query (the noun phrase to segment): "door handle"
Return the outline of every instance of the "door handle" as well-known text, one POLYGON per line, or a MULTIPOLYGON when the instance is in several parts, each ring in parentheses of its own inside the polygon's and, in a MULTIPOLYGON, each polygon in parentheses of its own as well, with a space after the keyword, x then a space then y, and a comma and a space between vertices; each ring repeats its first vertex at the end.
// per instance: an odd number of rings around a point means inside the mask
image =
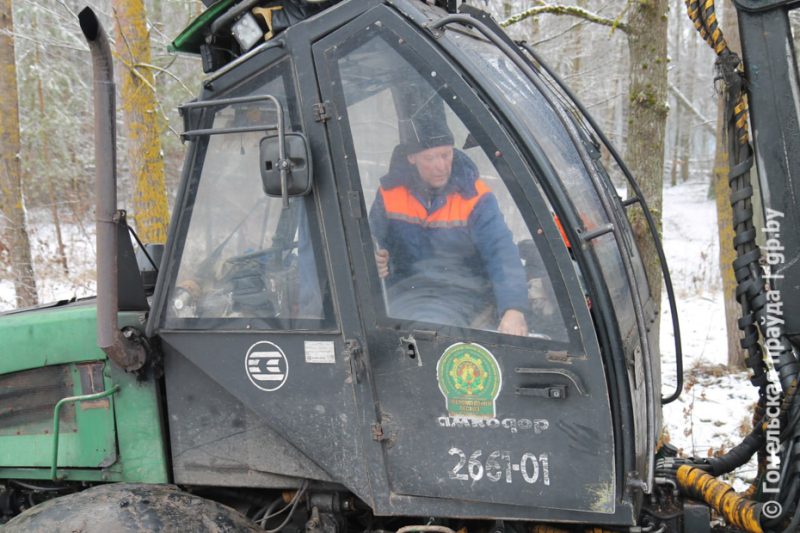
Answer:
POLYGON ((583 396, 588 396, 588 392, 580 377, 571 371, 564 369, 547 369, 523 367, 517 367, 515 370, 516 373, 528 374, 551 375, 560 375, 567 378, 573 382, 578 392, 583 396))
POLYGON ((516 394, 527 396, 541 397, 561 400, 567 397, 566 385, 550 385, 543 387, 524 387, 516 386, 516 394))
POLYGON ((402 356, 417 360, 417 366, 422 366, 422 362, 416 340, 412 332, 408 337, 401 337, 400 340, 401 346, 398 350, 402 356))

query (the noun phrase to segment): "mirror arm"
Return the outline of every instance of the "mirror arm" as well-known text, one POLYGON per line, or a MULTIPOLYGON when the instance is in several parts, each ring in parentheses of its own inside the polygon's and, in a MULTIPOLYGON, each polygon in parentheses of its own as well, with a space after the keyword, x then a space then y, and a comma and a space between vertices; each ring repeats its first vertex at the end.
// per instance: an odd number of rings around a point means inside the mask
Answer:
POLYGON ((277 112, 278 138, 279 156, 278 165, 280 170, 281 188, 282 207, 284 210, 289 209, 288 186, 288 174, 290 167, 286 152, 286 142, 285 138, 283 110, 281 104, 278 99, 270 95, 267 97, 275 104, 277 112))
POLYGON ((282 209, 289 209, 289 188, 288 181, 291 170, 291 162, 287 156, 286 141, 286 133, 284 127, 284 112, 280 101, 272 95, 252 96, 204 101, 195 101, 179 106, 179 110, 183 112, 190 109, 200 108, 219 107, 268 100, 275 105, 277 117, 277 124, 214 129, 202 129, 186 131, 181 136, 182 140, 199 136, 229 133, 241 133, 266 130, 277 127, 278 133, 278 152, 277 167, 280 173, 282 209))
MULTIPOLYGON (((280 171, 281 187, 282 208, 285 210, 289 208, 288 187, 288 183, 289 161, 284 157, 278 161, 280 171)), ((282 145, 283 135, 280 133, 279 144, 282 145)), ((285 150, 282 146, 279 150, 283 153, 285 150)))

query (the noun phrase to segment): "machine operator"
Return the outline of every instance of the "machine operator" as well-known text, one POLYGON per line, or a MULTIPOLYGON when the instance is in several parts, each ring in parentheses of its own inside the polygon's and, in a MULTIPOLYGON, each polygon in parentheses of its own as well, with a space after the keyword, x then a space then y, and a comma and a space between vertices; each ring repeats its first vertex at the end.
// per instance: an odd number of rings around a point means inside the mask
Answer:
POLYGON ((408 121, 404 142, 395 147, 388 174, 379 180, 381 185, 369 215, 371 230, 377 243, 375 256, 379 275, 384 280, 390 316, 410 320, 484 329, 497 329, 500 333, 527 336, 526 316, 529 306, 525 272, 512 234, 505 222, 494 194, 479 177, 478 168, 468 156, 454 148, 454 138, 445 121, 419 113, 408 121))

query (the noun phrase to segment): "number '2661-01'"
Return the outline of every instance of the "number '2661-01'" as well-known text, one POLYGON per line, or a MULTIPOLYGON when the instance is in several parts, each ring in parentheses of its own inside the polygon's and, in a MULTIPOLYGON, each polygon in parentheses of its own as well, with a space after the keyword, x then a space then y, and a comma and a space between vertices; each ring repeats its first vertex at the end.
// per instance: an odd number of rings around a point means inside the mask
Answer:
POLYGON ((506 483, 512 483, 515 476, 512 476, 512 472, 520 472, 524 481, 531 484, 535 483, 540 479, 546 485, 550 485, 548 454, 544 453, 538 456, 532 453, 524 453, 518 463, 512 462, 510 451, 492 451, 486 459, 485 464, 481 462, 482 450, 474 451, 468 458, 464 451, 458 448, 451 448, 448 455, 459 456, 459 462, 448 473, 451 480, 465 481, 471 479, 477 481, 485 477, 493 482, 497 482, 504 478, 506 483), (465 466, 467 473, 461 473, 465 466))

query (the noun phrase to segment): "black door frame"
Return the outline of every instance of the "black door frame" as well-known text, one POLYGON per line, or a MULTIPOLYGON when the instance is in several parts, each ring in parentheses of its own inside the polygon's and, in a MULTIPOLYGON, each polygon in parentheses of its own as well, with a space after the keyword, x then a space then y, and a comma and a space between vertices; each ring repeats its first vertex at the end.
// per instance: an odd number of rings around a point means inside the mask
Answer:
MULTIPOLYGON (((368 211, 365 200, 359 193, 360 186, 354 188, 353 183, 359 183, 357 163, 346 154, 352 153, 352 146, 343 145, 344 136, 338 129, 346 126, 346 114, 337 114, 336 101, 331 90, 333 82, 324 56, 325 46, 333 46, 378 20, 385 24, 392 20, 407 33, 409 45, 418 42, 429 48, 423 36, 388 8, 378 8, 362 16, 358 21, 315 43, 314 52, 321 90, 321 99, 334 102, 330 107, 333 116, 329 122, 330 145, 339 186, 340 201, 348 236, 352 236, 351 245, 362 249, 361 227, 368 211), (344 182, 348 177, 350 181, 346 188, 344 182)), ((465 516, 465 511, 462 503, 431 498, 390 495, 384 460, 375 463, 376 455, 368 454, 372 487, 378 504, 375 508, 378 514, 420 513, 434 508, 438 515, 465 516)), ((529 204, 522 211, 530 228, 534 210, 533 205, 538 207, 537 212, 547 212, 547 205, 533 181, 509 183, 504 180, 511 191, 529 204)), ((468 516, 501 516, 532 518, 528 507, 471 502, 468 516)), ((380 326, 377 310, 382 307, 374 297, 375 291, 362 283, 356 283, 365 327, 380 326), (372 309, 365 307, 362 302, 374 301, 372 309)), ((505 154, 514 154, 509 157, 509 175, 525 175, 531 172, 514 145, 504 132, 497 147, 505 154)), ((577 291, 583 296, 572 264, 565 250, 562 256, 555 256, 567 288, 572 293, 577 291)), ((589 514, 599 523, 617 523, 630 521, 631 508, 618 500, 615 514, 589 514)), ((369 254, 358 252, 351 258, 354 279, 369 279, 369 254)), ((583 324, 590 340, 589 347, 591 357, 600 357, 593 324, 587 312, 583 324)), ((537 512, 535 518, 565 519, 575 512, 546 509, 541 514, 537 512)), ((434 57, 425 56, 434 68, 443 71, 453 68, 438 52, 434 57)), ((561 239, 555 224, 544 224, 543 233, 549 240, 561 239)), ((494 124, 495 118, 479 105, 488 121, 494 124)), ((618 486, 614 494, 619 495, 623 488, 618 486)))

